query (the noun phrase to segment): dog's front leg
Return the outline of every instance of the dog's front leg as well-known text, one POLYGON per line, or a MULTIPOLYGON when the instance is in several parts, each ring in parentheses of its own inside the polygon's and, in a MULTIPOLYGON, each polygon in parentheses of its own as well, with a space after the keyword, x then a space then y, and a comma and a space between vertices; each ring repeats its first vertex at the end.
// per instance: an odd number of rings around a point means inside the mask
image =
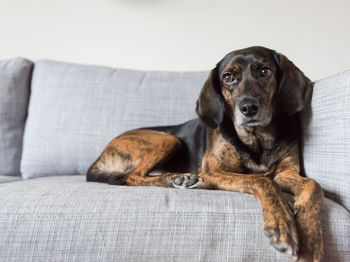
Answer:
POLYGON ((296 198, 294 205, 294 210, 299 239, 299 250, 298 254, 299 258, 298 261, 321 261, 323 252, 322 230, 321 219, 321 209, 324 196, 323 191, 317 182, 311 179, 299 176, 300 170, 296 152, 285 158, 278 166, 276 170, 276 175, 274 180, 280 187, 284 191, 293 194, 296 198))
MULTIPOLYGON (((265 235, 270 239, 270 243, 278 250, 282 252, 287 252, 291 255, 296 256, 298 247, 298 239, 293 214, 289 203, 283 196, 277 184, 268 177, 263 175, 247 174, 237 174, 220 170, 220 171, 199 174, 199 177, 204 181, 195 188, 208 189, 217 189, 236 192, 250 193, 260 200, 263 216, 263 227, 265 235)), ((173 179, 170 183, 173 187, 177 187, 177 180, 183 184, 181 174, 180 179, 178 178, 173 179)))

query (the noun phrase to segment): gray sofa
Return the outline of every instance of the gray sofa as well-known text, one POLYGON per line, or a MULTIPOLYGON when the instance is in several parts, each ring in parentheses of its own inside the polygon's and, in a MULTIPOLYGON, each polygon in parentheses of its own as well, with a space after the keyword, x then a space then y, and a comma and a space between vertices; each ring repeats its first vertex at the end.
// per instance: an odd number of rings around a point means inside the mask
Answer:
MULTIPOLYGON (((289 261, 289 255, 279 253, 270 246, 262 231, 262 221, 260 205, 252 195, 220 191, 202 190, 180 190, 151 187, 127 187, 85 182, 85 171, 112 138, 129 129, 145 126, 177 124, 195 117, 194 104, 208 72, 146 72, 80 65, 44 60, 33 62, 18 58, 0 62, 0 261, 289 261)), ((303 152, 306 175, 317 180, 327 193, 322 212, 325 249, 324 261, 350 261, 350 70, 318 81, 314 88, 312 104, 303 114, 303 152)))

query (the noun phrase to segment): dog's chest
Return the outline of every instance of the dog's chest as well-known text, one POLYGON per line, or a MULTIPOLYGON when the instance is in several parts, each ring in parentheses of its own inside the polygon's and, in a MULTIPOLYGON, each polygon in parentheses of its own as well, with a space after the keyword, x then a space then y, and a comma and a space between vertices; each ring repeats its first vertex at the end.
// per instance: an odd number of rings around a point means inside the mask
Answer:
POLYGON ((244 174, 242 173, 263 173, 268 172, 271 166, 255 159, 248 153, 240 150, 222 137, 223 136, 214 136, 212 142, 208 151, 204 159, 204 166, 208 167, 212 170, 220 171, 221 170, 228 172, 244 174))
POLYGON ((237 172, 242 172, 244 168, 235 149, 228 143, 222 139, 220 139, 213 149, 210 151, 211 157, 217 159, 216 164, 218 169, 222 169, 226 171, 237 172))

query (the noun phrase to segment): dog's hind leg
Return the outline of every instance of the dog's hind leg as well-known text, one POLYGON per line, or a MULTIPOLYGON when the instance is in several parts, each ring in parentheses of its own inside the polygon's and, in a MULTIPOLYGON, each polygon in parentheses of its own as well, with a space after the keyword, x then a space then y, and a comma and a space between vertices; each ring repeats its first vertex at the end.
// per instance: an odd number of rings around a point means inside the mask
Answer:
POLYGON ((87 171, 87 181, 92 182, 98 182, 109 183, 115 181, 111 184, 123 184, 123 179, 126 174, 135 168, 137 161, 130 156, 123 153, 108 145, 100 156, 87 171))
POLYGON ((182 142, 174 136, 158 131, 143 129, 129 131, 111 141, 101 155, 89 169, 87 173, 87 181, 106 182, 110 184, 138 186, 157 186, 168 187, 168 182, 170 178, 171 174, 165 174, 158 176, 148 176, 155 168, 159 168, 173 156, 182 146, 182 142))

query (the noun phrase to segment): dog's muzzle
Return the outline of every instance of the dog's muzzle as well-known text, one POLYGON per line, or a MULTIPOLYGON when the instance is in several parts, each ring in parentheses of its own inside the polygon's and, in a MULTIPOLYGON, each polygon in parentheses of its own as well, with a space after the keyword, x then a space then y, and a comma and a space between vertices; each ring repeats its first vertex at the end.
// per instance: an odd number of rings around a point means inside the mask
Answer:
POLYGON ((269 113, 259 112, 261 111, 265 111, 261 105, 258 99, 250 96, 248 97, 244 97, 238 101, 238 102, 235 107, 234 114, 234 122, 240 126, 265 126, 270 122, 271 118, 271 114, 269 113))

